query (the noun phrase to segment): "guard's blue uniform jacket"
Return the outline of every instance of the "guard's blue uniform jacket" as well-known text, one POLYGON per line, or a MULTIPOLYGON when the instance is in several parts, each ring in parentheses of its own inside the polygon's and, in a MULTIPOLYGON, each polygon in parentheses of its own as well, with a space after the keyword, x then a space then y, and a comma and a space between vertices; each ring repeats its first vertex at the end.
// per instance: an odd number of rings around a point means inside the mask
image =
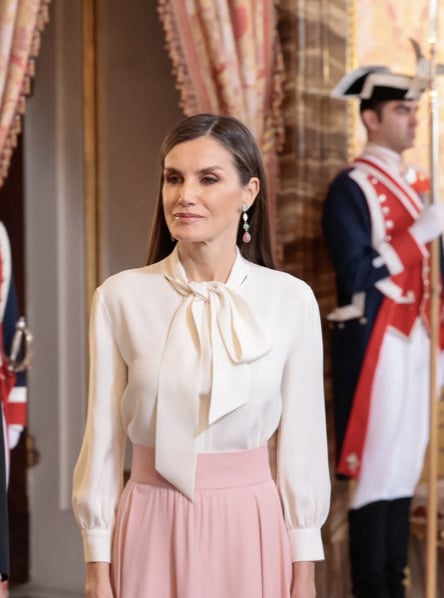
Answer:
POLYGON ((377 362, 377 354, 387 327, 392 326, 407 338, 417 318, 422 317, 428 326, 428 249, 416 242, 408 230, 423 208, 423 193, 427 191, 429 183, 427 177, 414 172, 411 185, 373 156, 364 153, 350 168, 340 173, 330 185, 323 207, 323 230, 336 276, 338 308, 329 316, 332 324, 331 353, 334 412, 339 476, 358 477, 361 457, 365 441, 366 424, 370 403, 370 388, 377 362))

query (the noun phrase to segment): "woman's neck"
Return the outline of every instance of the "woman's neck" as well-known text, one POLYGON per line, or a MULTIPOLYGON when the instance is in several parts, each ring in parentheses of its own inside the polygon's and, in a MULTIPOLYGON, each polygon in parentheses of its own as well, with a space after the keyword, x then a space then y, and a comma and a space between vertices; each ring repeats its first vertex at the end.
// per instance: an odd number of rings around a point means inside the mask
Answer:
POLYGON ((229 277, 235 260, 237 255, 237 247, 235 246, 227 250, 222 251, 218 248, 212 247, 205 244, 187 243, 182 244, 179 241, 178 246, 179 257, 186 274, 188 280, 196 282, 217 281, 225 283, 229 277))

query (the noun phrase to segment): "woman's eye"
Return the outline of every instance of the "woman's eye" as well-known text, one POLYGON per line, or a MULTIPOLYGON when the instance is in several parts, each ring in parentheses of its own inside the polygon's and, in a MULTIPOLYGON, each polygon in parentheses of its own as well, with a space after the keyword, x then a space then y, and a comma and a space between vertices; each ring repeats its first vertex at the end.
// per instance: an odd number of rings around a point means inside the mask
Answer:
POLYGON ((206 185, 211 185, 218 182, 218 181, 217 177, 209 175, 202 177, 202 183, 206 185))
POLYGON ((167 184, 174 185, 179 184, 181 181, 181 177, 180 177, 177 175, 169 175, 165 177, 165 181, 167 184))

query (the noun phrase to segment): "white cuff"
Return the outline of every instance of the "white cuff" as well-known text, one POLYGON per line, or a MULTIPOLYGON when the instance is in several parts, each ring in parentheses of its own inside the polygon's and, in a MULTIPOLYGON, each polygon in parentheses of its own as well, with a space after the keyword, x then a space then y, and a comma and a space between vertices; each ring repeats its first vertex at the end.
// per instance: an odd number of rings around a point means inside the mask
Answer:
POLYGON ((320 528, 301 528, 289 530, 289 536, 292 562, 299 561, 318 561, 324 559, 324 552, 320 528))
MULTIPOLYGON (((391 245, 387 242, 382 242, 376 248, 382 258, 384 263, 387 267, 389 271, 392 276, 396 275, 400 273, 404 270, 404 266, 398 255, 391 245)), ((374 263, 378 258, 373 259, 373 264, 375 267, 379 267, 384 264, 374 263)))
POLYGON ((112 534, 111 530, 103 529, 83 529, 81 531, 83 542, 85 562, 111 562, 111 554, 112 534))

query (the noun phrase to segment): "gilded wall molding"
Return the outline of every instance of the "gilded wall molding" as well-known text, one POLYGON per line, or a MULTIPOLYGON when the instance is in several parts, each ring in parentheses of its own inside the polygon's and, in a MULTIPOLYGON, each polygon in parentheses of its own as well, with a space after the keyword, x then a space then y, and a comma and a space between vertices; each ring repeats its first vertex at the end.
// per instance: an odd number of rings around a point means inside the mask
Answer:
MULTIPOLYGON (((357 68, 358 64, 356 40, 357 30, 356 4, 357 0, 348 0, 347 44, 346 61, 346 68, 347 72, 357 68)), ((348 161, 351 162, 356 155, 357 151, 356 136, 356 130, 358 119, 358 112, 356 108, 356 102, 347 100, 347 149, 348 161)))
POLYGON ((98 0, 83 0, 82 8, 83 12, 82 22, 83 38, 83 107, 84 115, 83 119, 84 131, 84 189, 85 223, 85 248, 86 262, 85 266, 86 278, 86 303, 89 309, 94 291, 101 279, 100 265, 101 261, 100 248, 100 232, 101 228, 100 207, 101 203, 100 198, 99 172, 100 164, 98 97, 98 51, 97 30, 98 0))

